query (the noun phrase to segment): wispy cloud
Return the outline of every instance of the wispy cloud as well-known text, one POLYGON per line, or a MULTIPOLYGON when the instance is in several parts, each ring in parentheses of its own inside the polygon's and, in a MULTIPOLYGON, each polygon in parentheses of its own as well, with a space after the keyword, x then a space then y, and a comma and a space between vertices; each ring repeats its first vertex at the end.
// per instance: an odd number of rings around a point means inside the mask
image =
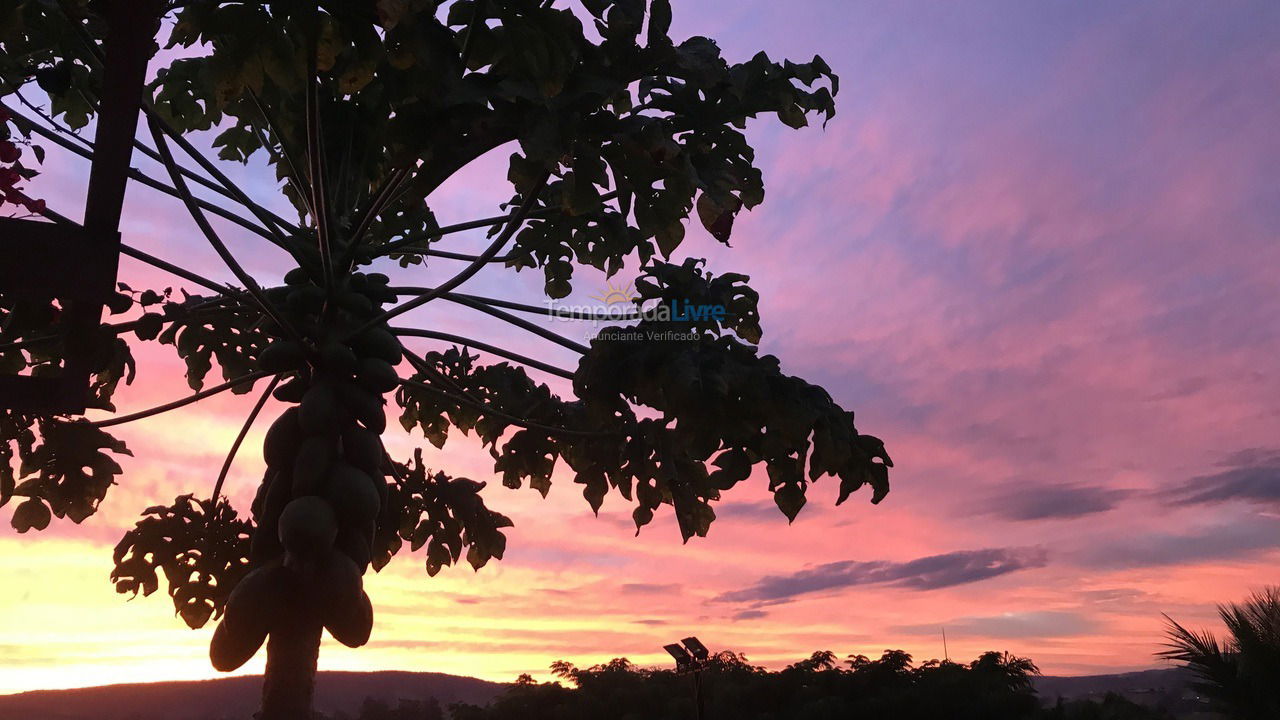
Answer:
POLYGON ((944 630, 953 638, 960 638, 967 635, 993 638, 1012 639, 1065 637, 1091 634, 1100 631, 1100 623, 1083 613, 1072 611, 1028 611, 1024 612, 1008 612, 1000 615, 988 616, 963 617, 931 624, 905 625, 894 627, 893 631, 905 634, 935 636, 944 630))
POLYGON ((1266 505, 1280 505, 1280 450, 1251 450, 1236 453, 1224 463, 1228 468, 1219 472, 1194 477, 1166 493, 1166 498, 1174 504, 1185 505, 1241 500, 1266 505))
POLYGON ((1184 532, 1150 532, 1125 538, 1123 542, 1112 544, 1098 544, 1078 557, 1085 565, 1099 569, 1112 569, 1185 565, 1228 559, 1243 561, 1253 554, 1280 547, 1280 520, 1263 517, 1236 518, 1233 522, 1189 529, 1184 532))
POLYGON ((999 489, 984 505, 984 511, 988 514, 1014 521, 1030 521, 1050 519, 1069 519, 1113 510, 1119 501, 1131 495, 1127 489, 1088 485, 1048 485, 1029 482, 1021 482, 999 489))
POLYGON ((714 599, 720 602, 744 602, 765 605, 786 603, 801 595, 837 590, 854 586, 882 584, 916 590, 932 590, 981 581, 1020 570, 1042 567, 1047 563, 1047 552, 1039 548, 993 548, 936 555, 903 562, 872 561, 868 562, 848 561, 828 563, 787 575, 766 576, 747 588, 723 593, 714 599))
POLYGON ((676 595, 681 593, 681 585, 674 583, 624 583, 619 586, 619 591, 625 594, 658 595, 676 595))
MULTIPOLYGON (((486 499, 515 520, 505 560, 474 574, 465 563, 430 579, 409 553, 366 581, 378 608, 377 638, 438 643, 423 647, 325 648, 328 668, 441 668, 505 681, 560 658, 590 663, 621 655, 665 664, 660 645, 688 632, 778 667, 830 642, 876 646, 889 631, 917 626, 912 653, 937 643, 925 624, 947 622, 953 654, 968 636, 975 651, 1003 646, 986 638, 1096 627, 1086 642, 1030 644, 1027 651, 1050 673, 1148 665, 1159 611, 1204 612, 1257 584, 1280 558, 1277 494, 1280 301, 1272 275, 1280 263, 1279 96, 1267 83, 1280 74, 1274 34, 1280 3, 1264 0, 1235 3, 1003 3, 999 13, 977 13, 964 4, 829 3, 824 13, 797 14, 791 4, 753 0, 704 0, 676 13, 677 34, 715 36, 729 58, 822 56, 849 81, 831 125, 792 133, 762 121, 747 129, 769 189, 766 203, 739 218, 732 249, 718 245, 694 222, 680 251, 708 257, 710 270, 748 272, 760 295, 766 347, 791 372, 823 385, 857 415, 858 427, 884 437, 897 462, 892 495, 876 509, 856 501, 832 510, 836 483, 821 480, 799 521, 789 528, 758 477, 726 493, 710 536, 683 546, 669 507, 636 539, 628 505, 612 493, 595 519, 563 467, 546 501, 533 491, 505 492, 480 444, 455 432, 442 452, 392 429, 385 438, 397 459, 422 445, 433 467, 491 482, 486 499), (832 617, 858 633, 833 638, 832 617), (679 603, 661 596, 670 584, 685 588, 679 603), (723 599, 710 610, 691 596, 723 599), (1260 448, 1220 460, 1225 449, 1260 448)), ((63 522, 39 535, 0 535, 0 637, 29 649, 0 652, 0 692, 72 682, 208 676, 207 637, 175 622, 165 593, 125 604, 105 579, 112 546, 146 507, 209 485, 254 398, 223 394, 176 412, 118 428, 135 453, 98 515, 81 526, 63 522)), ((225 282, 233 279, 175 202, 131 184, 122 231, 129 243, 225 282)), ((432 197, 432 208, 448 223, 489 215, 509 197, 503 148, 432 197)), ((413 322, 476 337, 571 368, 578 357, 495 319, 431 302, 413 322)), ((118 397, 124 413, 190 394, 173 348, 150 345, 138 354, 139 380, 118 397)), ((82 207, 85 165, 52 148, 39 190, 56 210, 82 207)), ((233 466, 226 489, 244 511, 262 474, 260 420, 233 466)), ((541 276, 489 269, 476 277, 480 293, 540 305, 541 276)), ((283 255, 228 227, 226 238, 265 282, 289 268, 283 255)), ((140 287, 191 286, 124 258, 121 279, 140 287)), ((395 284, 415 285, 454 271, 442 260, 429 268, 382 265, 395 284)), ((228 169, 262 200, 278 198, 269 168, 228 169)), ((477 252, 487 243, 482 230, 450 238, 449 249, 477 252)), ((574 277, 583 298, 604 280, 585 268, 574 277)), ((588 332, 559 322, 555 332, 588 332)))

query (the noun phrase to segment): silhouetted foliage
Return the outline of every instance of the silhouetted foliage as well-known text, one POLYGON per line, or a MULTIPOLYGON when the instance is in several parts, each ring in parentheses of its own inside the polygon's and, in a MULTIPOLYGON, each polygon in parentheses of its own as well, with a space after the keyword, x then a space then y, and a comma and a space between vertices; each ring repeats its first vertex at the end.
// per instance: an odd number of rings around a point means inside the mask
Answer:
POLYGON ((1150 708, 1136 703, 1115 693, 1107 693, 1100 701, 1090 700, 1061 700, 1051 708, 1041 711, 1036 717, 1045 720, 1174 720, 1175 716, 1164 710, 1150 708))
MULTIPOLYGON (((842 662, 831 651, 821 651, 782 670, 770 673, 732 652, 715 656, 701 677, 707 718, 743 720, 1050 720, 1160 720, 1169 716, 1116 697, 1097 703, 1078 701, 1061 703, 1051 708, 1041 708, 1032 683, 1039 670, 1030 660, 992 651, 967 664, 932 660, 915 666, 909 653, 888 649, 878 660, 855 655, 842 662)), ((624 658, 583 669, 561 660, 551 667, 558 681, 540 684, 524 682, 513 685, 487 707, 452 706, 454 720, 663 720, 695 717, 690 674, 637 667, 624 658)))
POLYGON ((338 713, 330 715, 315 713, 313 720, 446 720, 449 716, 436 698, 432 697, 426 700, 399 699, 395 704, 376 698, 365 698, 358 715, 352 716, 345 713, 338 713))
MULTIPOLYGON (((120 250, 199 287, 203 295, 120 286, 107 309, 129 319, 100 328, 89 407, 115 413, 114 392, 134 378, 133 348, 146 341, 170 346, 184 362, 192 396, 146 411, 102 420, 0 413, 0 506, 16 499, 12 523, 20 532, 45 529, 55 516, 79 523, 94 513, 122 471, 114 457, 130 453, 105 427, 168 411, 224 390, 243 394, 270 377, 205 502, 181 494, 172 506, 152 508, 119 545, 114 579, 120 592, 151 594, 162 572, 176 607, 193 628, 220 617, 209 651, 215 669, 232 671, 268 644, 263 717, 274 720, 306 714, 322 630, 351 647, 367 643, 374 618, 362 575, 382 568, 403 546, 424 551, 428 575, 466 559, 474 569, 503 556, 510 519, 486 507, 480 483, 387 457, 381 441, 390 415, 436 448, 470 434, 490 453, 503 486, 547 492, 555 475, 572 480, 594 511, 611 492, 630 505, 637 532, 667 506, 684 540, 707 535, 722 494, 757 472, 789 522, 801 512, 813 482, 831 476, 837 505, 866 485, 877 503, 889 492, 890 455, 824 389, 783 372, 778 358, 760 353, 758 297, 743 273, 711 273, 697 258, 675 258, 693 217, 715 241, 729 245, 737 215, 764 202, 764 181, 745 131, 750 119, 771 115, 792 129, 832 118, 838 79, 822 59, 774 62, 764 52, 731 64, 709 37, 671 38, 671 0, 583 0, 574 7, 541 0, 417 0, 306 2, 156 1, 171 51, 154 64, 143 109, 150 138, 135 145, 164 168, 166 177, 132 177, 179 199, 236 280, 236 287, 128 247, 120 250), (447 302, 531 328, 501 308, 546 315, 545 308, 453 292, 485 268, 538 271, 546 298, 565 298, 579 266, 612 276, 629 265, 635 272, 634 328, 607 327, 585 345, 535 326, 534 332, 582 356, 572 371, 475 340, 390 323, 429 302, 447 302), (432 191, 484 154, 509 149, 506 215, 442 226, 430 206, 432 191), (265 437, 265 473, 250 513, 237 512, 219 499, 228 468, 252 422, 271 397, 285 404, 265 437), (252 199, 185 138, 210 129, 222 161, 264 159, 298 217, 286 220, 252 199), (294 266, 282 282, 260 282, 236 260, 209 216, 260 238, 294 266), (397 285, 368 266, 411 268, 429 259, 460 268, 436 288, 397 285), (487 230, 490 244, 476 256, 436 248, 445 236, 467 229, 487 230), (572 380, 564 398, 525 370, 572 380), (454 347, 414 353, 409 338, 441 340, 454 347), (702 309, 680 320, 649 311, 677 305, 702 309), (504 360, 483 364, 471 348, 483 348, 504 360), (226 383, 204 387, 215 368, 226 383)), ((93 158, 96 148, 76 131, 89 127, 103 92, 107 3, 0 0, 0 198, 60 223, 70 221, 17 189, 35 170, 23 163, 27 137, 37 134, 74 154, 93 158), (46 111, 19 94, 32 84, 49 100, 46 111)), ((56 303, 0 299, 0 368, 11 373, 56 371, 64 355, 56 303)))
POLYGON ((1280 586, 1272 586, 1251 594, 1244 602, 1219 605, 1218 612, 1229 633, 1227 638, 1220 640, 1212 632, 1189 630, 1166 615, 1168 646, 1161 656, 1182 663, 1198 677, 1193 687, 1210 700, 1214 708, 1232 718, 1243 720, 1257 720, 1280 718, 1280 586))

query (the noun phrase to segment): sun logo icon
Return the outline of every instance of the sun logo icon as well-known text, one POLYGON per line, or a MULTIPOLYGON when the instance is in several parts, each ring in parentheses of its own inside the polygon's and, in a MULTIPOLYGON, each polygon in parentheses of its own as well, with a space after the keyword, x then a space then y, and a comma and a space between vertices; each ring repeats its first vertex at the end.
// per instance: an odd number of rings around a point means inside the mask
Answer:
POLYGON ((608 305, 627 303, 631 303, 636 297, 630 281, 624 285, 616 286, 610 280, 606 286, 606 291, 601 295, 591 297, 598 300, 608 305))

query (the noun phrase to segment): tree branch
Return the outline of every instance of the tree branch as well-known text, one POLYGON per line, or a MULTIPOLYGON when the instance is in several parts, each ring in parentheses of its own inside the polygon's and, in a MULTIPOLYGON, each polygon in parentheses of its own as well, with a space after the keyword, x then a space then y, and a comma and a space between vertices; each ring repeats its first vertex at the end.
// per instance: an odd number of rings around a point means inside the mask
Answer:
POLYGON ((396 307, 390 309, 373 318, 357 329, 354 335, 418 307, 434 299, 467 281, 482 269, 488 261, 502 249, 518 229, 536 201, 550 174, 549 170, 543 174, 530 190, 528 195, 519 207, 514 210, 508 223, 484 252, 474 261, 452 278, 428 292, 396 307))
POLYGON ((571 380, 575 377, 573 372, 527 357, 506 349, 473 339, 447 333, 422 329, 391 327, 390 331, 397 336, 408 337, 418 337, 441 340, 487 352, 528 366, 556 376, 571 380))
POLYGON ((464 38, 460 54, 460 62, 462 73, 466 72, 468 62, 472 51, 474 47, 473 38, 478 29, 484 22, 484 16, 487 10, 487 0, 475 0, 473 10, 464 38))
POLYGON ((152 266, 188 280, 227 297, 235 298, 243 294, 228 286, 214 281, 125 244, 121 242, 120 247, 121 254, 131 257, 152 266))
MULTIPOLYGON (((471 260, 478 256, 424 249, 406 248, 419 242, 435 240, 447 235, 468 230, 488 227, 504 223, 510 218, 510 214, 506 214, 459 223, 420 233, 408 234, 401 238, 369 249, 366 257, 379 257, 401 252, 407 254, 414 254, 471 260)), ((528 218, 538 218, 547 217, 562 212, 560 208, 549 207, 530 211, 528 218)), ((615 191, 600 196, 603 202, 616 198, 619 193, 615 191)), ((494 258, 491 262, 505 262, 514 256, 510 254, 494 258)))
MULTIPOLYGON (((643 319, 643 311, 639 309, 629 311, 625 314, 595 313, 559 310, 553 308, 470 294, 456 293, 447 293, 445 299, 458 301, 463 299, 482 303, 490 306, 501 307, 549 317, 579 320, 602 321, 625 321, 643 319)), ((432 288, 412 286, 393 286, 388 289, 398 294, 417 295, 428 291, 432 288)))
POLYGON ((398 487, 403 487, 404 483, 404 479, 399 471, 397 464, 386 449, 384 443, 381 443, 381 435, 379 439, 382 448, 383 460, 387 467, 388 473, 392 478, 398 487))
POLYGON ((446 300, 467 306, 530 332, 561 346, 582 354, 589 352, 589 347, 559 335, 536 324, 489 306, 482 302, 472 299, 468 296, 455 294, 449 294, 446 300))
MULTIPOLYGON (((209 161, 192 146, 174 128, 161 118, 148 97, 143 96, 141 104, 141 108, 151 124, 157 124, 190 156, 213 177, 260 221, 265 227, 264 237, 284 249, 288 249, 283 237, 279 236, 278 232, 270 217, 264 216, 265 209, 245 196, 236 186, 209 161)), ((67 19, 81 43, 89 53, 89 58, 101 68, 106 61, 103 51, 80 23, 68 15, 67 19)))
MULTIPOLYGON (((271 232, 276 225, 288 232, 297 232, 299 228, 283 218, 251 200, 211 163, 200 154, 155 111, 153 106, 144 97, 143 110, 151 117, 155 117, 170 136, 218 182, 213 181, 179 164, 179 169, 185 177, 207 189, 243 205, 263 223, 263 228, 271 232)), ((91 150, 95 148, 94 142, 88 141, 73 131, 60 125, 19 96, 20 100, 44 119, 54 128, 79 140, 91 150)), ((153 160, 161 162, 161 157, 156 151, 135 138, 133 142, 134 148, 153 160)), ((91 94, 80 88, 79 93, 94 111, 98 113, 98 104, 91 94)))
MULTIPOLYGON (((119 246, 121 254, 132 257, 140 261, 213 290, 230 299, 241 299, 246 293, 206 278, 186 269, 163 260, 120 242, 119 246)), ((59 224, 77 225, 73 221, 58 213, 46 207, 41 214, 59 224)))
POLYGON ((460 385, 448 377, 438 371, 433 367, 426 363, 425 359, 404 348, 404 355, 414 369, 423 374, 432 376, 436 378, 444 384, 451 387, 460 394, 469 398, 474 402, 481 402, 472 396, 460 385))
POLYGON ((516 426, 549 434, 574 437, 607 437, 616 435, 610 432, 577 430, 546 425, 525 419, 491 407, 484 403, 473 399, 467 396, 461 396, 422 382, 402 378, 399 383, 406 387, 422 390, 440 395, 454 402, 471 407, 485 414, 500 418, 516 426))
POLYGON ((299 334, 275 309, 256 282, 239 264, 214 231, 195 202, 181 175, 177 172, 171 153, 158 125, 152 122, 150 128, 158 151, 161 155, 173 181, 190 213, 215 250, 253 297, 264 313, 268 317, 295 340, 300 340, 299 334))
MULTIPOLYGON (((246 198, 237 196, 238 191, 229 190, 222 184, 210 180, 185 167, 179 166, 182 174, 196 183, 224 197, 238 202, 251 210, 255 207, 261 210, 262 214, 258 219, 269 221, 268 228, 275 226, 289 232, 300 232, 300 228, 264 207, 255 203, 251 206, 252 201, 246 198)), ((135 139, 134 144, 136 149, 157 162, 162 162, 160 155, 154 150, 140 141, 135 139)), ((243 192, 238 194, 243 197, 243 192)))
MULTIPOLYGON (((308 193, 303 186, 303 178, 298 165, 286 144, 284 136, 280 132, 262 104, 256 93, 250 88, 248 93, 264 123, 275 134, 280 146, 280 153, 275 160, 278 166, 282 159, 288 167, 287 177, 295 192, 307 211, 314 216, 314 210, 310 205, 308 193)), ((260 141, 269 154, 275 155, 266 135, 259 127, 253 129, 258 133, 260 141)))
POLYGON ((281 375, 277 374, 272 379, 249 414, 232 444, 221 468, 211 495, 211 503, 216 503, 237 452, 252 425, 281 379, 281 375))
POLYGON ((456 141, 446 146, 438 147, 438 154, 434 156, 430 165, 422 169, 418 176, 422 179, 423 197, 427 196, 462 168, 488 152, 519 137, 519 130, 522 125, 523 117, 504 117, 496 111, 488 119, 485 127, 471 132, 465 140, 456 141))
POLYGON ((150 417, 197 402, 208 397, 256 380, 274 374, 269 371, 262 370, 250 373, 217 386, 212 387, 181 399, 145 410, 129 414, 92 422, 88 424, 100 428, 118 425, 150 417))
MULTIPOLYGON (((6 352, 17 349, 22 349, 59 339, 63 335, 56 333, 48 334, 0 344, 0 352, 6 352)), ((140 319, 119 323, 104 323, 98 327, 110 331, 115 335, 134 331, 140 323, 140 319)), ((189 308, 188 312, 195 312, 221 302, 193 295, 192 300, 200 300, 189 308)), ((180 306, 186 306, 188 301, 176 304, 180 306)))
POLYGON ((352 235, 349 246, 344 256, 342 264, 347 266, 354 262, 357 255, 357 247, 370 227, 376 219, 386 208, 400 187, 406 180, 410 172, 410 168, 404 167, 397 170, 389 177, 385 179, 377 191, 371 199, 370 206, 363 215, 360 222, 352 235))
MULTIPOLYGON (((56 133, 47 129, 21 114, 11 109, 12 118, 19 127, 38 134, 65 149, 85 159, 93 160, 93 153, 66 140, 56 133)), ((266 239, 271 239, 269 232, 258 225, 221 207, 197 198, 196 202, 200 208, 242 227, 266 239)), ((154 179, 135 168, 129 167, 128 177, 156 190, 176 198, 181 198, 181 194, 173 187, 154 179)))
POLYGON ((19 90, 15 86, 13 93, 25 107, 38 116, 56 131, 62 134, 74 139, 92 152, 93 147, 93 142, 85 138, 67 126, 60 123, 54 118, 44 111, 26 99, 19 90))
MULTIPOLYGON (((318 106, 319 102, 316 73, 316 36, 317 30, 313 28, 309 40, 305 102, 305 122, 312 216, 316 226, 318 247, 326 291, 331 289, 334 276, 330 214, 328 204, 328 187, 325 175, 322 140, 318 106)), ((318 6, 314 9, 319 12, 318 6)))
MULTIPOLYGON (((63 335, 55 333, 37 336, 0 344, 0 353, 24 349, 60 339, 63 335)), ((116 335, 129 332, 136 328, 138 321, 131 321, 122 323, 110 324, 104 324, 98 327, 111 331, 116 335)))

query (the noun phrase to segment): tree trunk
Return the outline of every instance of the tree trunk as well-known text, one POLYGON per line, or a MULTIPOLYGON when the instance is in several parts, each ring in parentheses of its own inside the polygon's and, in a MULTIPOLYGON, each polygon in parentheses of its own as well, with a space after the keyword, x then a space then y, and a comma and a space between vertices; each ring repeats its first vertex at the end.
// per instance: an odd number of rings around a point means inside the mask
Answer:
POLYGON ((259 720, 310 720, 314 685, 319 649, 323 627, 315 611, 295 606, 279 618, 269 637, 267 645, 267 660, 264 677, 261 712, 258 716, 259 720))

